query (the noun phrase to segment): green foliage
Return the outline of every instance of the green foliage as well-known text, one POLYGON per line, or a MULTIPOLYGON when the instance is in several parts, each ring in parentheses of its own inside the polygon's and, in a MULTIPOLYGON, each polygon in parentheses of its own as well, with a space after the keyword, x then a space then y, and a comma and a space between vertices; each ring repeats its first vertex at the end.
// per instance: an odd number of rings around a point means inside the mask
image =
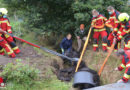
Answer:
POLYGON ((0 6, 2 3, 2 8, 3 6, 7 8, 8 8, 9 13, 8 16, 12 19, 10 20, 13 27, 14 31, 17 35, 25 35, 31 32, 34 32, 36 35, 36 37, 40 36, 44 36, 47 38, 55 38, 56 42, 57 41, 57 37, 52 37, 52 34, 58 35, 65 35, 68 33, 72 33, 74 36, 74 31, 78 28, 81 23, 85 24, 87 30, 89 30, 90 25, 91 23, 92 15, 91 13, 92 9, 97 9, 100 13, 104 15, 108 18, 109 17, 108 13, 106 9, 109 5, 113 6, 116 9, 121 12, 127 12, 130 14, 129 8, 127 2, 129 0, 1 0, 0 6))
POLYGON ((15 64, 11 63, 8 63, 4 68, 2 74, 1 72, 1 76, 3 76, 7 81, 8 82, 14 82, 18 84, 29 85, 30 85, 34 84, 37 80, 39 76, 38 77, 39 73, 39 70, 36 69, 29 66, 30 65, 25 65, 22 63, 21 63, 19 59, 17 59, 15 64))
POLYGON ((25 24, 24 25, 28 27, 27 34, 29 31, 34 32, 38 35, 45 35, 45 34, 50 36, 52 34, 50 33, 64 34, 69 33, 67 32, 73 33, 75 29, 79 28, 79 26, 82 22, 83 23, 85 24, 87 29, 89 28, 91 21, 92 17, 91 12, 92 9, 96 9, 102 13, 104 15, 108 17, 108 14, 106 8, 110 5, 114 6, 115 8, 121 12, 130 12, 128 7, 127 5, 127 1, 129 0, 2 0, 4 4, 8 7, 10 17, 11 15, 15 16, 16 15, 23 20, 25 24))

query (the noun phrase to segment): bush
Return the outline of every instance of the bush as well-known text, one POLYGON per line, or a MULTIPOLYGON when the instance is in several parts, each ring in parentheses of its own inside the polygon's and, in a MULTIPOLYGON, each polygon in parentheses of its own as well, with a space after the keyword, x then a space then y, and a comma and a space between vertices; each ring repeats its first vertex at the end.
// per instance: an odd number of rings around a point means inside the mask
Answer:
POLYGON ((20 59, 17 59, 15 64, 11 63, 8 63, 3 69, 3 73, 2 71, 1 76, 8 82, 14 82, 18 84, 21 84, 26 85, 24 84, 28 85, 31 85, 35 83, 38 79, 39 75, 39 70, 29 66, 29 65, 22 64, 20 61, 20 59))

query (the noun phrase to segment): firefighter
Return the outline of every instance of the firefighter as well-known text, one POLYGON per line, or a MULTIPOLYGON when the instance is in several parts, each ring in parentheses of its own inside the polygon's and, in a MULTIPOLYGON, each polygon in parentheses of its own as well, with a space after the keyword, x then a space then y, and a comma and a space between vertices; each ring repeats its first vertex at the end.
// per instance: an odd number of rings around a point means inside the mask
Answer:
MULTIPOLYGON (((11 33, 12 34, 11 26, 8 19, 7 18, 3 18, 3 16, 7 14, 8 11, 7 10, 2 8, 1 10, 0 8, 0 26, 2 30, 8 32, 6 33, 11 33)), ((7 34, 3 34, 3 38, 8 42, 15 54, 19 54, 20 52, 19 48, 18 47, 15 43, 13 39, 13 37, 11 37, 11 36, 7 34)))
MULTIPOLYGON (((106 8, 108 9, 107 10, 110 16, 108 20, 106 21, 105 25, 110 28, 111 31, 108 37, 108 44, 107 42, 108 46, 107 49, 109 50, 111 46, 111 45, 113 42, 114 36, 117 34, 113 33, 118 31, 118 28, 119 24, 118 17, 120 13, 121 12, 119 12, 116 10, 111 6, 110 6, 106 8)), ((114 48, 114 51, 117 52, 117 49, 120 48, 120 42, 117 42, 117 43, 114 48)))
POLYGON ((5 35, 6 33, 7 32, 0 29, 0 45, 1 49, 0 47, 1 51, 0 49, 0 55, 4 55, 4 49, 10 57, 14 58, 15 56, 15 54, 11 48, 6 41, 6 39, 5 41, 3 37, 2 36, 3 32, 5 35))
POLYGON ((60 49, 61 47, 62 54, 65 54, 65 52, 70 52, 72 49, 72 38, 71 40, 72 36, 71 34, 68 34, 62 41, 60 44, 60 49))
POLYGON ((107 33, 105 27, 105 23, 107 20, 107 18, 100 14, 99 13, 98 11, 94 9, 93 11, 92 9, 92 14, 93 16, 91 25, 94 31, 94 35, 93 36, 94 40, 93 49, 94 51, 98 51, 98 45, 99 37, 101 34, 102 40, 102 48, 104 52, 107 52, 107 33))
POLYGON ((120 26, 121 26, 120 30, 117 34, 117 39, 118 41, 122 39, 125 35, 130 35, 130 24, 129 15, 126 13, 121 13, 118 17, 118 18, 120 22, 120 26))
POLYGON ((126 82, 124 83, 128 82, 129 78, 130 79, 130 35, 128 35, 125 39, 125 45, 128 45, 129 47, 128 49, 128 47, 126 48, 125 46, 124 50, 122 49, 118 50, 118 54, 122 56, 122 64, 117 68, 114 69, 116 70, 123 71, 121 70, 125 69, 125 71, 124 75, 122 79, 118 80, 118 82, 126 82))
POLYGON ((77 51, 79 52, 81 49, 82 45, 82 41, 85 41, 87 37, 86 38, 87 32, 85 28, 84 24, 81 24, 80 27, 80 29, 78 29, 75 31, 75 35, 77 39, 78 46, 77 51))

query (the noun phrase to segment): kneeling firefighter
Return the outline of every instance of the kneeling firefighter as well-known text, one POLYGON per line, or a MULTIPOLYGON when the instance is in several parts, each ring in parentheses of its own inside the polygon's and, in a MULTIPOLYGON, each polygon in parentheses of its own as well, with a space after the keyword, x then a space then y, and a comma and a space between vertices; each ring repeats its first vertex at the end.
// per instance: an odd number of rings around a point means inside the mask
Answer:
POLYGON ((8 45, 7 41, 2 37, 2 34, 6 34, 6 32, 0 29, 0 46, 2 48, 2 50, 0 50, 0 55, 4 55, 4 49, 10 57, 14 58, 15 57, 15 55, 12 49, 11 49, 11 47, 8 45), (3 50, 3 51, 2 51, 3 50))
POLYGON ((121 78, 118 82, 126 82, 124 83, 128 82, 128 81, 130 78, 130 35, 129 35, 125 38, 124 42, 125 40, 125 45, 124 50, 120 50, 119 49, 118 54, 122 56, 122 64, 117 68, 114 69, 116 70, 123 71, 121 70, 125 69, 125 72, 123 78, 122 76, 122 80, 121 78), (129 46, 129 48, 127 47, 125 46, 129 46))
MULTIPOLYGON (((5 8, 1 8, 0 11, 0 28, 4 31, 8 33, 11 33, 12 34, 11 26, 8 19, 3 17, 8 14, 6 13, 8 12, 5 8)), ((17 46, 13 39, 14 38, 9 35, 5 33, 1 35, 3 36, 3 37, 8 43, 11 47, 15 54, 19 54, 20 52, 20 50, 17 46)), ((2 47, 0 47, 0 52, 3 53, 4 53, 4 51, 2 47)))

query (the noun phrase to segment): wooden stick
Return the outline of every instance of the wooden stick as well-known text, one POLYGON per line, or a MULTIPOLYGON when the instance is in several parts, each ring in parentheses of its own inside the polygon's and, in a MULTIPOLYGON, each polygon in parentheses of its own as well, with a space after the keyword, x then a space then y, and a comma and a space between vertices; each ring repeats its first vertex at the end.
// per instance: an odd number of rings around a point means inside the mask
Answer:
POLYGON ((82 60, 84 54, 87 47, 90 36, 92 29, 91 27, 89 30, 89 31, 88 35, 83 48, 82 52, 80 56, 80 59, 78 61, 75 72, 77 72, 80 64, 82 60))
POLYGON ((112 52, 114 48, 115 44, 112 44, 112 45, 108 54, 104 61, 104 62, 99 71, 98 74, 100 76, 104 68, 106 63, 108 60, 108 59, 112 52))

